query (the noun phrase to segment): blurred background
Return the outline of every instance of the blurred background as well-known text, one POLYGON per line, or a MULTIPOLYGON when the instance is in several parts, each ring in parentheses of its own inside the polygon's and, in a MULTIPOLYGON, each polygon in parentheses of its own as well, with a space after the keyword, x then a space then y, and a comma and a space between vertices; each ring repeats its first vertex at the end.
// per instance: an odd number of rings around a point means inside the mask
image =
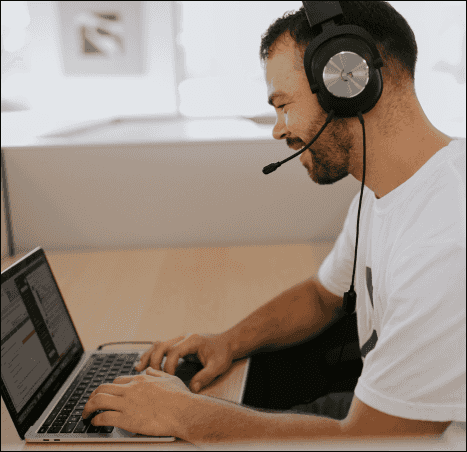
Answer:
MULTIPOLYGON (((9 253, 9 243, 17 254, 41 246, 48 250, 114 249, 157 247, 230 246, 333 242, 341 230, 350 202, 361 186, 352 176, 328 187, 314 184, 297 158, 266 178, 261 168, 291 155, 285 142, 272 139, 275 111, 267 103, 267 92, 259 57, 260 37, 276 18, 303 5, 297 1, 256 2, 146 1, 101 2, 1 1, 1 143, 7 186, 12 235, 8 241, 2 180, 2 258, 9 253)), ((466 137, 465 52, 466 6, 464 1, 430 2, 390 1, 414 29, 419 51, 415 77, 417 95, 429 120, 444 133, 457 137, 466 137)))

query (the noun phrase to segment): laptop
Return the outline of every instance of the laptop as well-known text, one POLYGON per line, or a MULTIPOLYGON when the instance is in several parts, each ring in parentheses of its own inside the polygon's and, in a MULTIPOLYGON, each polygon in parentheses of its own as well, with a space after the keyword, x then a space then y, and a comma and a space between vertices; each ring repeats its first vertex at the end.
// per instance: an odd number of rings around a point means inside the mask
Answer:
MULTIPOLYGON (((93 426, 90 422, 92 415, 85 420, 80 416, 89 396, 100 384, 111 383, 120 375, 138 375, 146 372, 136 372, 134 368, 140 357, 149 347, 139 350, 85 351, 79 337, 42 247, 37 247, 1 273, 1 395, 21 439, 27 442, 172 442, 176 437, 159 437, 137 434, 112 426, 93 426)), ((203 366, 199 363, 190 363, 181 358, 175 374, 188 386, 192 378, 203 366)), ((240 404, 243 399, 245 384, 243 381, 240 404)))

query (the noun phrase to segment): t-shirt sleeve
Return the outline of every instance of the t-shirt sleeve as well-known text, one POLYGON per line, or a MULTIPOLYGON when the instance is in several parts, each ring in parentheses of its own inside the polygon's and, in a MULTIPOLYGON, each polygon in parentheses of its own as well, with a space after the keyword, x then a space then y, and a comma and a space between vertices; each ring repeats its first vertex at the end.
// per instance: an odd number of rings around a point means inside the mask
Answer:
POLYGON ((379 337, 374 349, 366 356, 362 373, 355 389, 355 395, 369 406, 391 415, 410 419, 466 422, 466 247, 458 242, 448 245, 442 242, 437 246, 420 246, 420 243, 405 248, 394 260, 386 277, 387 297, 379 337))
POLYGON ((352 278, 355 250, 356 216, 360 194, 360 191, 351 202, 343 228, 331 251, 322 263, 318 272, 318 278, 321 284, 329 291, 335 295, 343 297, 345 292, 349 290, 352 278))

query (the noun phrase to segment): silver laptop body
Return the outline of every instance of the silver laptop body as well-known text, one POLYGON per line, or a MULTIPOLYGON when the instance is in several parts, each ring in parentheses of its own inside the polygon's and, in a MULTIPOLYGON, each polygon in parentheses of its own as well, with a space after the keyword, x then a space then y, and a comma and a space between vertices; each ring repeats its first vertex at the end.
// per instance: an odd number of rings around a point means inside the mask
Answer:
POLYGON ((117 427, 107 427, 110 432, 104 431, 102 426, 94 427, 89 424, 83 434, 75 431, 83 430, 82 407, 96 384, 111 382, 119 375, 137 375, 134 366, 146 349, 135 350, 85 351, 79 337, 42 248, 38 247, 1 273, 1 308, 2 312, 1 343, 2 358, 1 367, 1 394, 20 437, 27 442, 172 442, 176 437, 155 437, 136 434, 117 427), (64 418, 69 434, 59 431, 64 418), (59 410, 68 407, 65 411, 58 418, 59 410), (89 433, 90 427, 100 430, 89 433), (71 397, 78 387, 79 394, 71 397))

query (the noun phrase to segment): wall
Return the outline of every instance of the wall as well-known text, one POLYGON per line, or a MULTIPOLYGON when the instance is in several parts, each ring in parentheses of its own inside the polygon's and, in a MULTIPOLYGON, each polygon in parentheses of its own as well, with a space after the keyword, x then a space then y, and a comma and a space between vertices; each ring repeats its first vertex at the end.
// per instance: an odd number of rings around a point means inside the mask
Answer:
POLYGON ((304 243, 310 241, 334 241, 341 231, 351 200, 360 191, 360 183, 351 176, 330 186, 319 186, 310 179, 306 170, 297 158, 267 176, 262 173, 262 168, 269 163, 278 161, 290 155, 284 143, 271 140, 256 140, 164 143, 107 144, 4 148, 8 175, 14 236, 17 254, 41 245, 47 250, 118 249, 130 248, 264 245, 272 243, 304 243))

